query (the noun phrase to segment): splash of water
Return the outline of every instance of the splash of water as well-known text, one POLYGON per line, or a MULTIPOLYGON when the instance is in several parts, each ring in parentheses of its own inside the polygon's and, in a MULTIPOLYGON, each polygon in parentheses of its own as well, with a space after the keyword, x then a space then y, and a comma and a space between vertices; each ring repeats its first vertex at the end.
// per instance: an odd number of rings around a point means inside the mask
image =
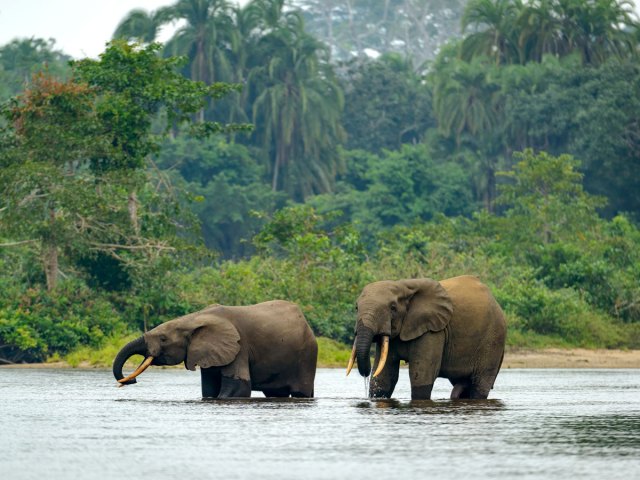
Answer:
POLYGON ((365 397, 369 398, 369 392, 370 376, 366 376, 368 377, 363 377, 364 381, 364 389, 365 397))

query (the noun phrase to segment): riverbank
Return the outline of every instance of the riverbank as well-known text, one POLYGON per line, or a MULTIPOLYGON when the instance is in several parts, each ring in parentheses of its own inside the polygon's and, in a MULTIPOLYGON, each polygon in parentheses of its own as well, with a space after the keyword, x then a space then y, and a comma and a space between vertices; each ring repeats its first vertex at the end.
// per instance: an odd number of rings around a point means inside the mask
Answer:
POLYGON ((506 352, 502 368, 640 368, 640 350, 573 349, 550 348, 538 350, 513 350, 506 352))
MULTIPOLYGON (((548 349, 532 350, 514 349, 506 351, 502 369, 521 368, 640 368, 640 350, 568 349, 552 348, 548 349)), ((83 361, 73 365, 65 361, 51 361, 53 362, 41 363, 2 365, 0 367, 9 368, 107 368, 111 366, 102 362, 94 363, 83 361)), ((335 351, 330 355, 326 355, 328 345, 324 345, 325 354, 321 354, 318 364, 319 368, 345 368, 348 359, 349 351, 345 350, 335 351)))

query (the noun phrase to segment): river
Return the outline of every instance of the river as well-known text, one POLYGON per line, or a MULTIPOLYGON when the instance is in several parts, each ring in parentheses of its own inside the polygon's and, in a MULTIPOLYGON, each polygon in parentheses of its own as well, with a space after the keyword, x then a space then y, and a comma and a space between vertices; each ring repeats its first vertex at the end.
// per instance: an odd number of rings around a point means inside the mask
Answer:
POLYGON ((273 400, 257 397, 245 400, 201 401, 198 374, 184 370, 151 368, 133 385, 118 389, 110 372, 105 370, 0 369, 0 480, 164 478, 197 479, 360 479, 376 477, 398 479, 426 478, 439 479, 477 478, 532 479, 567 478, 592 479, 640 478, 640 370, 503 370, 488 401, 448 401, 449 382, 439 379, 433 390, 433 401, 410 402, 408 372, 404 369, 392 400, 367 400, 363 380, 356 372, 346 379, 343 370, 319 369, 316 378, 316 399, 273 400))

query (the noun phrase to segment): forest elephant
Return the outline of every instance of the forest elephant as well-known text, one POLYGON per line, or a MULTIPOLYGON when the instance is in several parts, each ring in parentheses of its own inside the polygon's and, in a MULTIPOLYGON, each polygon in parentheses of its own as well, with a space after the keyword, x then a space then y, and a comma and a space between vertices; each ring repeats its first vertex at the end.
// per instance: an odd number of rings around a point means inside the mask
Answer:
POLYGON ((232 306, 212 305, 200 311, 161 324, 124 346, 114 359, 113 374, 121 385, 135 383, 135 378, 151 365, 174 365, 184 362, 186 369, 193 370, 199 365, 201 372, 202 396, 210 398, 251 397, 251 391, 261 391, 268 397, 313 397, 318 347, 315 337, 299 307, 291 302, 276 300, 249 306, 232 306), (144 356, 145 360, 131 375, 124 377, 122 371, 124 363, 135 354, 144 356))
POLYGON ((506 324, 504 314, 488 288, 474 276, 460 276, 440 281, 427 278, 376 282, 366 285, 357 300, 356 335, 347 371, 347 376, 357 359, 359 373, 367 378, 371 372, 370 349, 372 342, 376 340, 377 348, 369 393, 370 397, 391 397, 398 379, 400 360, 408 362, 412 399, 429 399, 436 377, 447 378, 453 386, 451 399, 485 399, 492 388, 503 359, 506 336, 506 324))

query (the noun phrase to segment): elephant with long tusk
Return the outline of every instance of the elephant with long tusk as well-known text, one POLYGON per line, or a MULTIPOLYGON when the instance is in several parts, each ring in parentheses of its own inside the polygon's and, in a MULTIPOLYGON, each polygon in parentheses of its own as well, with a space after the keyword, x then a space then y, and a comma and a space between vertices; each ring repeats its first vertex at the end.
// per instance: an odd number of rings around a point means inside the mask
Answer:
POLYGON ((504 353, 506 334, 506 324, 503 312, 486 285, 473 276, 461 276, 438 282, 429 278, 374 282, 366 286, 357 300, 356 334, 351 355, 347 368, 347 376, 357 361, 359 373, 365 377, 371 374, 370 349, 374 339, 378 345, 374 363, 375 368, 370 384, 369 396, 386 398, 391 397, 398 379, 400 360, 408 361, 412 399, 429 399, 436 377, 448 378, 453 386, 450 398, 487 398, 500 368, 504 353))
POLYGON ((250 397, 252 391, 261 391, 268 397, 313 397, 318 347, 315 337, 299 307, 293 303, 277 300, 249 306, 231 306, 213 305, 201 311, 163 323, 123 347, 114 360, 113 373, 120 386, 136 383, 136 378, 152 365, 174 365, 184 362, 186 369, 193 370, 199 365, 201 372, 202 396, 209 398, 250 397), (130 375, 124 376, 122 370, 125 362, 134 355, 142 355, 146 360, 130 375))

